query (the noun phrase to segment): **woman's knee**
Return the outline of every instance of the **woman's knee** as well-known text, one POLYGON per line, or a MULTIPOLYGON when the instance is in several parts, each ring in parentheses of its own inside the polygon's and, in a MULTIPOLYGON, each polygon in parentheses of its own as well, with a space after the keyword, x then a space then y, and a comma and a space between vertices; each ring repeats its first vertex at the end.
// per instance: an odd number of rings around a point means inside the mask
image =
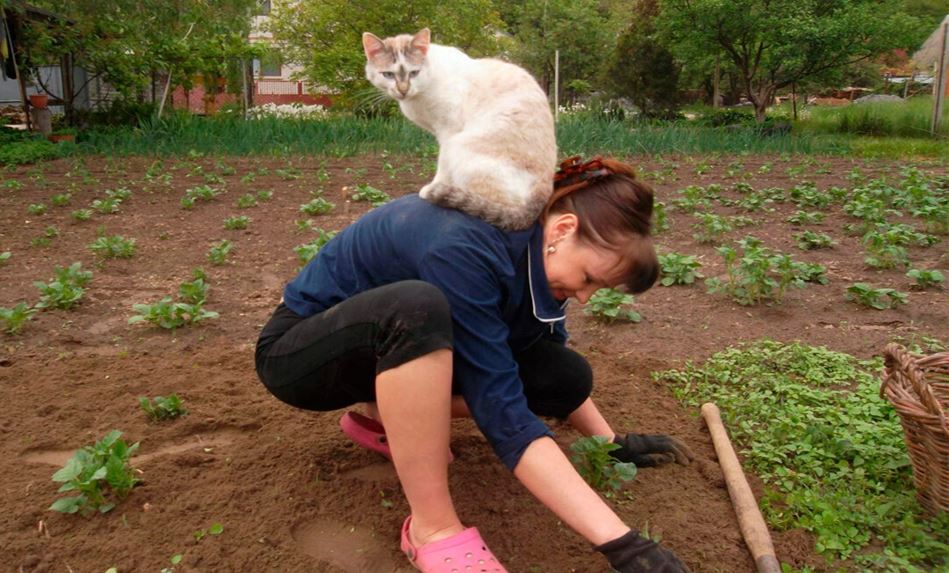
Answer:
POLYGON ((557 342, 542 340, 517 358, 529 405, 536 414, 561 418, 565 418, 583 403, 591 395, 593 384, 593 373, 589 362, 581 355, 557 342))

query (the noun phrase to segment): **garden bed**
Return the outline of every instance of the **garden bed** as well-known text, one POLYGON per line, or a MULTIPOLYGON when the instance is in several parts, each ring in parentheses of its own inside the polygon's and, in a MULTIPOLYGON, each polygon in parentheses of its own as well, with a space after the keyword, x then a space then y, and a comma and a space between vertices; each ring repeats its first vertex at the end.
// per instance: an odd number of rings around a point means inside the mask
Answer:
MULTIPOLYGON (((7 413, 0 422, 3 481, 1 521, 8 565, 21 571, 179 571, 412 571, 398 549, 398 530, 408 510, 392 466, 378 455, 354 447, 337 428, 340 412, 314 413, 292 410, 267 394, 253 372, 253 350, 257 335, 301 261, 293 249, 317 237, 301 220, 328 231, 339 230, 370 208, 350 199, 359 184, 369 184, 394 196, 413 192, 431 177, 435 159, 366 155, 350 158, 179 157, 175 159, 86 157, 18 167, 0 175, 0 251, 12 254, 0 268, 0 308, 39 300, 34 281, 50 281, 56 268, 78 261, 94 275, 74 309, 39 311, 18 335, 0 335, 0 391, 7 413), (93 443, 114 428, 141 445, 133 464, 143 482, 110 512, 85 518, 48 511, 58 488, 49 478, 77 448, 93 443), (174 295, 200 265, 211 288, 204 308, 221 316, 169 332, 147 324, 127 324, 134 306, 174 295), (150 423, 139 408, 138 396, 180 394, 189 413, 175 421, 150 423), (135 238, 133 257, 101 260, 87 246, 99 237, 135 238), (122 187, 132 191, 113 214, 101 214, 91 204, 122 187), (318 192, 335 206, 328 214, 308 216, 298 210, 318 192), (220 266, 207 261, 208 249, 225 239, 234 247, 220 266), (223 192, 198 196, 190 210, 181 207, 188 190, 205 185, 223 192), (224 229, 225 218, 248 216, 247 229, 224 229), (84 222, 70 215, 81 208, 92 211, 84 222), (223 527, 216 535, 200 535, 217 524, 223 527)), ((593 395, 617 430, 672 433, 689 442, 699 457, 693 465, 641 470, 633 483, 611 501, 625 520, 672 547, 695 572, 752 570, 711 444, 694 408, 685 408, 650 374, 704 358, 727 346, 756 339, 797 340, 866 358, 880 353, 888 340, 932 346, 949 339, 949 296, 944 289, 913 290, 905 268, 868 268, 861 238, 841 230, 857 221, 837 203, 820 208, 824 220, 801 227, 786 222, 799 208, 791 202, 768 203, 756 212, 737 206, 749 193, 735 190, 735 183, 788 190, 809 180, 820 190, 855 187, 856 177, 900 179, 903 165, 832 158, 722 156, 633 160, 668 208, 670 228, 658 236, 659 251, 697 255, 705 277, 725 276, 725 266, 714 245, 695 242, 695 218, 672 204, 687 186, 721 184, 720 198, 706 210, 724 217, 746 215, 757 223, 722 234, 725 245, 750 234, 798 261, 825 265, 828 283, 788 289, 780 304, 741 306, 723 294, 708 294, 702 285, 658 287, 636 298, 635 309, 645 317, 639 324, 603 324, 585 315, 575 302, 569 309, 570 344, 593 362, 596 384, 593 395), (908 305, 876 311, 845 300, 846 288, 857 282, 908 292, 908 305), (831 249, 800 251, 793 236, 805 229, 830 235, 836 243, 831 249)), ((462 521, 477 526, 510 571, 599 572, 606 562, 533 499, 500 464, 471 421, 455 421, 450 482, 462 521)), ((797 568, 825 566, 809 533, 793 530, 774 534, 779 559, 797 568)), ((945 236, 935 245, 906 247, 914 268, 947 269, 945 236)), ((551 422, 564 448, 578 436, 566 426, 551 422)), ((946 175, 946 165, 926 164, 921 170, 946 175)), ((757 494, 763 484, 751 476, 757 494)))

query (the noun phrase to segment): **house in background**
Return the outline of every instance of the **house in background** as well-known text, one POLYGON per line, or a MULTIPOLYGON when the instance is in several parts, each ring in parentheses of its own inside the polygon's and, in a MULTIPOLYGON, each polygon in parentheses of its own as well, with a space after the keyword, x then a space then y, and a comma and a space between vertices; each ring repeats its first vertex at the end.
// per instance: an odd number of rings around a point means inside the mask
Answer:
MULTIPOLYGON (((301 69, 299 66, 273 59, 254 60, 252 64, 252 100, 254 106, 269 103, 280 105, 297 103, 305 105, 320 105, 328 108, 332 103, 328 90, 302 80, 292 79, 301 69)), ((195 113, 211 114, 222 105, 237 101, 238 96, 224 93, 220 86, 216 95, 207 97, 207 92, 200 79, 196 79, 194 88, 188 92, 179 86, 173 93, 173 106, 179 109, 188 109, 195 113)), ((253 18, 252 28, 249 37, 249 42, 272 44, 274 40, 272 34, 266 31, 266 24, 269 18, 271 4, 269 0, 261 1, 258 13, 253 18)))

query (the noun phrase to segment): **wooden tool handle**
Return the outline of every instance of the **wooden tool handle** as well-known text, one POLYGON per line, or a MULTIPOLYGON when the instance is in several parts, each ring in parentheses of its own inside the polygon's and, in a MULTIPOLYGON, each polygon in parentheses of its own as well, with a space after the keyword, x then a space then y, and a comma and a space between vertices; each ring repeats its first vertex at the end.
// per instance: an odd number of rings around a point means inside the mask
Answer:
POLYGON ((704 403, 700 410, 710 431, 716 452, 738 520, 741 532, 754 559, 758 573, 781 573, 780 564, 776 557, 770 534, 723 424, 718 407, 712 403, 704 403))

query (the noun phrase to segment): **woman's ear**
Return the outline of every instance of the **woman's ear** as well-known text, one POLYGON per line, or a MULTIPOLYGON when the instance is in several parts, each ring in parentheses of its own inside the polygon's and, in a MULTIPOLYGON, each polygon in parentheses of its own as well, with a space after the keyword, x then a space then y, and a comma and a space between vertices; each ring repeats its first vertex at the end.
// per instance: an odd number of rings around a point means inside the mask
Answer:
POLYGON ((572 213, 560 213, 549 218, 546 227, 545 237, 549 243, 555 241, 560 240, 576 232, 578 225, 578 219, 576 215, 572 213))

